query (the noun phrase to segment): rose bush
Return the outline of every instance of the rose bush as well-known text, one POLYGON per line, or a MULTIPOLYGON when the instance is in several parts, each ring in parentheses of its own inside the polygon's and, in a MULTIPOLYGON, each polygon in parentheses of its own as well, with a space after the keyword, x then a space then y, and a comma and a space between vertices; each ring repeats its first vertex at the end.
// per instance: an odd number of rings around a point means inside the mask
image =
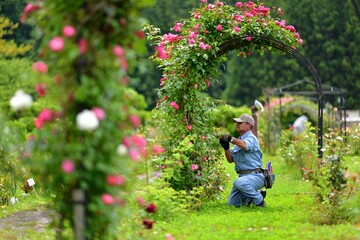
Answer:
POLYGON ((250 1, 246 3, 238 2, 233 6, 218 1, 213 4, 209 3, 205 0, 201 0, 201 4, 199 8, 192 11, 191 18, 176 22, 171 33, 160 34, 160 30, 150 25, 144 27, 148 35, 148 40, 154 43, 156 50, 152 58, 163 71, 163 76, 160 80, 159 97, 155 114, 157 118, 162 138, 160 143, 166 150, 156 162, 157 166, 162 168, 165 177, 175 189, 190 190, 196 187, 205 186, 203 196, 214 196, 222 187, 223 183, 227 180, 225 172, 219 163, 223 153, 219 149, 213 114, 219 103, 203 93, 212 85, 216 84, 219 64, 226 60, 226 52, 234 48, 228 48, 228 44, 234 42, 239 56, 245 57, 251 53, 263 54, 266 50, 277 51, 260 37, 270 38, 295 48, 303 42, 296 29, 280 18, 283 13, 281 8, 271 8, 256 4, 250 1))
MULTIPOLYGON (((84 192, 85 198, 83 204, 86 210, 85 217, 85 235, 87 239, 108 239, 115 238, 118 225, 123 216, 124 205, 131 196, 131 173, 134 163, 144 154, 147 143, 143 136, 138 135, 137 130, 141 121, 137 113, 138 109, 142 109, 146 106, 144 98, 128 87, 128 72, 131 68, 137 55, 145 48, 145 40, 139 37, 138 31, 141 19, 137 14, 139 9, 152 1, 145 0, 139 1, 135 4, 128 0, 119 2, 111 0, 97 1, 83 0, 75 1, 62 1, 58 0, 40 1, 27 4, 21 20, 35 25, 35 35, 39 36, 40 46, 38 50, 39 58, 33 65, 33 70, 37 73, 38 85, 36 86, 37 98, 40 102, 50 103, 45 109, 41 109, 34 121, 35 129, 28 137, 23 162, 29 166, 36 182, 49 193, 55 196, 54 207, 60 216, 58 225, 59 229, 69 225, 74 226, 73 211, 74 199, 72 195, 76 191, 84 192), (42 81, 49 76, 53 77, 52 83, 42 81)), ((17 98, 10 103, 15 111, 28 106, 30 101, 15 101, 17 98)))

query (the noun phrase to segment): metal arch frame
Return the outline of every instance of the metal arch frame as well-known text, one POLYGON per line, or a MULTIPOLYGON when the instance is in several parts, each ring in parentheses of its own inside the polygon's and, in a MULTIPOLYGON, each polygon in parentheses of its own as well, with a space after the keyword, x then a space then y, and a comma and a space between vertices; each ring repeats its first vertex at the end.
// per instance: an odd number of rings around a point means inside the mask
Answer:
POLYGON ((280 41, 269 37, 263 36, 251 35, 247 35, 230 39, 219 46, 219 50, 217 54, 217 58, 221 56, 232 50, 240 48, 246 45, 252 44, 259 45, 265 43, 269 46, 273 47, 286 53, 293 57, 304 67, 309 71, 312 76, 314 82, 316 87, 317 92, 318 112, 318 124, 317 128, 318 138, 318 155, 321 159, 323 155, 321 150, 323 145, 323 135, 322 131, 323 125, 323 98, 322 87, 320 79, 318 74, 316 70, 310 61, 302 54, 297 50, 291 46, 287 45, 280 41), (246 40, 246 37, 251 37, 251 41, 246 40))

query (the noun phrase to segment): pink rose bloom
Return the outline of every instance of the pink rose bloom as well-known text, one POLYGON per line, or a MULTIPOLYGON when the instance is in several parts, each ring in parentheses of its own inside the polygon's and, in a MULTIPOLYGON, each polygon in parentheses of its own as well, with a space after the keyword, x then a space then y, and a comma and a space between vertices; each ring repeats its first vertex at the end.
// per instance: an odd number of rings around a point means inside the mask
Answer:
POLYGON ((40 118, 43 122, 47 122, 52 120, 52 114, 51 110, 47 109, 43 109, 39 115, 38 118, 40 118))
POLYGON ((130 158, 134 161, 139 161, 140 159, 140 155, 139 151, 135 149, 131 149, 129 152, 129 154, 130 158))
POLYGON ((85 54, 87 50, 87 41, 84 39, 80 39, 78 42, 79 50, 80 54, 85 54))
POLYGON ((303 41, 302 39, 298 39, 299 46, 300 45, 302 45, 303 41))
POLYGON ((75 35, 76 31, 76 30, 73 26, 69 25, 66 26, 65 25, 62 32, 65 37, 73 37, 75 35))
POLYGON ((142 197, 138 197, 137 200, 138 204, 143 207, 145 207, 146 206, 146 202, 145 201, 142 197))
POLYGON ((175 102, 171 102, 170 105, 171 106, 177 110, 179 109, 179 107, 177 103, 175 102))
POLYGON ((74 161, 68 160, 64 160, 62 163, 61 167, 63 172, 65 173, 69 173, 73 172, 73 171, 75 167, 74 163, 72 162, 74 161))
POLYGON ((252 39, 252 37, 250 36, 248 36, 244 38, 248 41, 251 41, 252 39))
POLYGON ((34 124, 36 128, 41 129, 42 128, 44 123, 42 119, 40 118, 35 118, 34 120, 34 124))
POLYGON ((134 127, 136 128, 140 126, 141 124, 141 120, 139 116, 133 114, 129 116, 129 119, 131 123, 133 126, 134 127))
POLYGON ((217 25, 216 28, 217 31, 222 31, 222 26, 221 25, 217 25))
POLYGON ((232 29, 236 32, 240 32, 240 27, 236 26, 232 29))
POLYGON ((192 164, 191 169, 194 171, 198 170, 199 167, 195 164, 192 164))
POLYGON ((120 46, 119 45, 115 45, 113 48, 113 54, 116 56, 121 58, 124 57, 125 53, 124 49, 120 46))
POLYGON ((192 130, 192 126, 190 125, 188 125, 187 128, 188 130, 192 130))
POLYGON ((177 32, 181 31, 181 27, 183 26, 183 23, 176 23, 173 29, 175 29, 173 30, 177 32))
POLYGON ((206 140, 206 136, 202 135, 201 138, 202 140, 206 140))
POLYGON ((107 180, 107 184, 111 186, 120 185, 118 186, 123 186, 125 183, 125 177, 120 175, 108 175, 106 179, 107 180))
POLYGON ((45 96, 46 92, 45 85, 44 83, 40 83, 38 84, 37 84, 35 88, 39 96, 41 97, 45 96))
POLYGON ((93 111, 95 115, 98 120, 103 120, 105 117, 105 111, 101 108, 97 107, 93 107, 95 108, 92 108, 92 113, 93 111))
POLYGON ((55 37, 51 40, 50 40, 49 44, 49 48, 53 51, 58 52, 58 51, 62 51, 64 47, 64 42, 63 38, 59 37, 55 37))
POLYGON ((110 205, 114 203, 115 202, 113 196, 112 196, 109 194, 106 193, 102 195, 101 198, 102 202, 107 205, 110 205))
POLYGON ((238 7, 242 7, 243 3, 241 2, 236 2, 235 6, 238 7))
POLYGON ((163 148, 160 146, 156 144, 154 145, 153 145, 152 149, 152 153, 155 154, 160 154, 164 152, 165 152, 165 148, 163 148))
POLYGON ((206 0, 201 0, 202 3, 206 3, 208 1, 206 0))
POLYGON ((245 16, 248 18, 254 17, 253 16, 253 14, 249 12, 245 12, 245 16))
POLYGON ((158 57, 162 59, 166 59, 170 57, 167 53, 166 54, 165 48, 161 43, 160 45, 155 48, 155 49, 157 52, 158 57))
POLYGON ((24 10, 24 14, 28 15, 29 14, 33 11, 35 11, 41 8, 38 6, 38 5, 30 3, 28 3, 25 8, 24 10))
POLYGON ((224 5, 223 4, 222 2, 216 2, 216 5, 220 7, 224 5))
POLYGON ((32 67, 32 69, 39 72, 44 74, 47 73, 48 69, 47 65, 42 61, 37 61, 39 62, 35 62, 32 67))

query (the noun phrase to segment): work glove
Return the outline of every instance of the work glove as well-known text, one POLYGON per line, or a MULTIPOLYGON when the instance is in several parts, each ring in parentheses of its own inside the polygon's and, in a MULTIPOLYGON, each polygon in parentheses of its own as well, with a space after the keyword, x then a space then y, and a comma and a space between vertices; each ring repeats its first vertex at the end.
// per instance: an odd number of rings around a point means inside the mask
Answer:
POLYGON ((229 148, 229 142, 226 142, 222 139, 220 139, 219 142, 224 149, 224 150, 228 150, 229 148))
POLYGON ((231 140, 232 136, 228 134, 224 134, 222 138, 223 141, 229 143, 231 140))

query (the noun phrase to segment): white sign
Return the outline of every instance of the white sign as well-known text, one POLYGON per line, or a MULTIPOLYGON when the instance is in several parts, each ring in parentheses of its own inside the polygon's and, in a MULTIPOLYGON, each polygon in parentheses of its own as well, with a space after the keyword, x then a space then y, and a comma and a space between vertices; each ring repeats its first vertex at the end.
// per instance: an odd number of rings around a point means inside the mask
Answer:
POLYGON ((10 200, 12 204, 14 204, 18 202, 18 199, 14 197, 13 196, 10 200))
POLYGON ((33 179, 34 178, 31 178, 27 180, 28 185, 31 187, 35 185, 35 183, 33 179))

